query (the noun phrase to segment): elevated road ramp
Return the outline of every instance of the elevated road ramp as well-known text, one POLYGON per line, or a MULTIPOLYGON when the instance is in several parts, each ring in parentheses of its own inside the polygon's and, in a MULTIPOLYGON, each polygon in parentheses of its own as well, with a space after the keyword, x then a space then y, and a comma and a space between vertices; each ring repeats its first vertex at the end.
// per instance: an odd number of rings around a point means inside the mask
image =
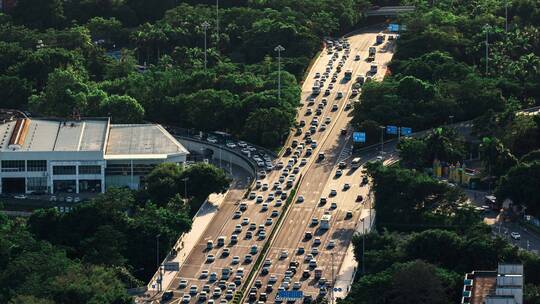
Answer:
POLYGON ((372 16, 396 16, 400 14, 414 12, 415 10, 415 6, 386 6, 384 7, 380 7, 375 9, 371 9, 366 11, 365 14, 367 17, 372 16))

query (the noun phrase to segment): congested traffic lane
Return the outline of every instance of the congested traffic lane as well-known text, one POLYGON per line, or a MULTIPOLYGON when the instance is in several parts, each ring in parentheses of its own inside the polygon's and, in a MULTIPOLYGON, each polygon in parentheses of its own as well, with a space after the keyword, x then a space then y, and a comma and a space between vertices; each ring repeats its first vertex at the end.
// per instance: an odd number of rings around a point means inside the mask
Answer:
MULTIPOLYGON (((329 131, 320 149, 325 155, 325 160, 314 164, 305 175, 298 191, 304 198, 304 202, 293 205, 270 249, 267 257, 272 263, 266 269, 262 268, 253 286, 261 286, 252 290, 259 296, 263 292, 267 298, 273 301, 279 286, 302 290, 306 294, 315 296, 319 295, 319 280, 314 279, 314 268, 320 269, 322 278, 332 279, 332 273, 337 274, 347 248, 357 227, 363 206, 363 201, 357 201, 358 196, 366 197, 369 190, 367 186, 361 186, 362 174, 360 169, 350 170, 350 160, 347 169, 338 177, 336 164, 347 155, 346 151, 350 146, 350 137, 340 136, 342 128, 347 128, 351 118, 345 109, 347 98, 336 99, 333 95, 329 101, 334 100, 341 105, 337 121, 329 131), (320 221, 325 213, 331 214, 330 229, 320 229, 320 221), (287 283, 283 283, 290 266, 296 266, 296 273, 288 273, 287 283), (313 254, 317 266, 309 266, 313 247, 317 249, 313 254), (320 203, 321 197, 327 197, 325 205, 320 203), (319 224, 312 224, 312 219, 317 219, 319 224), (346 183, 350 185, 349 190, 343 187, 346 183), (334 189, 336 194, 329 194, 334 189)), ((353 75, 364 74, 372 65, 364 60, 357 61, 353 59, 356 50, 361 59, 366 59, 369 47, 373 45, 377 33, 363 33, 349 38, 351 46, 351 55, 347 61, 345 69, 353 69, 353 75)), ((384 43, 379 49, 376 60, 379 69, 375 77, 381 79, 386 71, 386 64, 390 61, 392 53, 389 43, 384 43)), ((350 93, 353 81, 339 83, 337 90, 350 93)), ((310 76, 321 70, 318 65, 311 71, 310 76)), ((305 95, 310 95, 310 91, 305 89, 305 95)), ((306 81, 308 89, 312 84, 306 81)), ((320 60, 324 65, 328 60, 320 60)), ((254 301, 256 296, 249 299, 254 301)), ((318 100, 326 97, 320 96, 318 100)))
MULTIPOLYGON (((239 217, 234 218, 234 213, 239 211, 239 202, 225 202, 226 209, 219 211, 216 220, 212 222, 188 257, 186 261, 181 267, 179 274, 167 288, 174 291, 175 300, 179 302, 183 296, 186 301, 194 302, 204 298, 208 299, 212 298, 217 301, 226 300, 226 294, 230 289, 233 293, 239 286, 233 288, 228 286, 235 278, 238 268, 243 268, 244 275, 239 281, 240 285, 244 283, 245 274, 249 273, 254 262, 245 262, 246 255, 251 253, 253 261, 255 261, 266 239, 258 239, 256 235, 250 238, 245 238, 250 224, 254 223, 256 227, 255 232, 259 230, 259 225, 263 225, 267 236, 275 224, 277 216, 271 217, 273 211, 281 212, 282 206, 276 206, 277 199, 268 200, 271 189, 264 190, 262 186, 253 193, 255 197, 261 196, 264 202, 258 202, 254 199, 247 199, 240 202, 247 204, 247 210, 243 211, 239 217), (223 277, 222 270, 231 267, 232 273, 224 284, 220 282, 223 277), (235 232, 239 223, 241 226, 241 232, 237 233, 239 240, 235 243, 230 243, 231 237, 235 232), (226 238, 225 246, 217 246, 217 239, 222 236, 226 238), (221 285, 226 287, 213 298, 212 292, 221 285), (264 225, 268 218, 273 218, 272 225, 264 225), (262 211, 262 203, 268 203, 268 210, 262 211), (215 246, 208 250, 208 241, 213 241, 215 246), (249 218, 248 225, 241 225, 244 218, 249 218), (250 253, 253 245, 257 245, 257 252, 250 253), (239 263, 233 263, 233 257, 238 257, 239 263), (226 255, 222 255, 225 248, 230 252, 226 255), (207 290, 206 298, 202 292, 203 288, 207 290), (216 278, 212 278, 212 273, 216 273, 216 278), (230 208, 231 204, 236 208, 230 208), (209 256, 213 257, 209 261, 209 256)), ((280 170, 273 170, 264 178, 260 179, 260 184, 267 184, 270 189, 276 181, 281 185, 284 191, 289 191, 284 185, 284 181, 279 181, 284 172, 280 170)), ((294 167, 298 167, 295 182, 313 160, 314 156, 306 157, 305 165, 300 165, 301 161, 294 162, 294 167)), ((326 106, 322 112, 329 117, 335 116, 341 111, 333 111, 330 106, 326 106)), ((289 156, 279 158, 276 163, 282 162, 284 167, 294 157, 292 152, 289 156)), ((312 139, 316 142, 323 138, 324 132, 313 133, 312 139)), ((305 103, 304 108, 299 111, 304 114, 310 103, 305 103)), ((313 149, 317 150, 319 148, 313 145, 313 149)), ((336 94, 337 89, 329 98, 336 94)))

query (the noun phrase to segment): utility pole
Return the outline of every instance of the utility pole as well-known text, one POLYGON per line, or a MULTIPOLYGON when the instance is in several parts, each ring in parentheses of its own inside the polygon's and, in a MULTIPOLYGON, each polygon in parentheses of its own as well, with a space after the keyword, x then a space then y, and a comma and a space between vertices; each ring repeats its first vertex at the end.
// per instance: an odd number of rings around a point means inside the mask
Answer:
POLYGON ((379 127, 381 130, 381 155, 385 154, 384 153, 384 133, 385 127, 383 126, 379 126, 379 127))
POLYGON ((161 291, 162 281, 162 276, 160 263, 159 252, 159 242, 160 234, 157 234, 156 237, 156 259, 158 270, 158 279, 157 277, 158 282, 157 286, 158 292, 161 291))
POLYGON ((488 60, 489 48, 489 31, 491 30, 491 26, 488 24, 487 23, 484 27, 485 33, 486 31, 485 49, 485 58, 486 62, 485 69, 485 73, 487 76, 488 72, 488 64, 489 58, 488 60))
POLYGON ((281 96, 281 52, 285 50, 285 48, 280 45, 279 45, 274 48, 274 51, 278 52, 278 100, 280 100, 281 96))
MULTIPOLYGON (((362 219, 362 224, 363 232, 362 230, 363 235, 362 240, 362 275, 366 274, 365 273, 365 233, 366 235, 365 226, 365 221, 366 220, 362 219)), ((370 220, 371 222, 371 217, 370 220)))
POLYGON ((508 32, 508 0, 505 0, 505 32, 508 32))
POLYGON ((206 72, 207 66, 207 30, 210 25, 207 21, 204 21, 202 24, 202 25, 204 32, 204 69, 206 72))
POLYGON ((220 39, 219 26, 219 0, 216 0, 216 27, 217 39, 217 43, 216 47, 218 50, 219 53, 219 43, 220 39))
POLYGON ((189 177, 186 177, 181 180, 184 182, 184 194, 186 201, 188 197, 187 188, 187 182, 189 181, 189 177))
POLYGON ((330 303, 333 304, 334 302, 334 290, 335 282, 334 265, 334 254, 332 251, 331 255, 332 275, 331 295, 330 303))

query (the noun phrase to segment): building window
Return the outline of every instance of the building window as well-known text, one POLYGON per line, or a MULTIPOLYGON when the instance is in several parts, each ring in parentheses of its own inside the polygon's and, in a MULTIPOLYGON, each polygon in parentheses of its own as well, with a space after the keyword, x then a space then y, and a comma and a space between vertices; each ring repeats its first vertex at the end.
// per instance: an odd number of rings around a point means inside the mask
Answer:
MULTIPOLYGON (((106 175, 110 176, 111 175, 131 175, 131 166, 128 162, 128 164, 108 164, 106 170, 106 175)), ((133 164, 133 175, 143 176, 148 174, 157 165, 153 164, 133 164)))
POLYGON ((53 166, 53 175, 75 175, 76 173, 76 166, 53 166))
POLYGON ((27 163, 27 171, 32 172, 43 172, 47 171, 47 161, 45 160, 28 160, 27 163))
POLYGON ((25 170, 25 161, 23 160, 4 160, 0 162, 2 167, 2 172, 24 172, 25 170))
POLYGON ((43 192, 47 191, 47 178, 45 177, 28 177, 27 180, 27 191, 32 192, 43 192))
POLYGON ((78 167, 79 169, 79 174, 101 174, 101 166, 97 165, 82 165, 78 167))

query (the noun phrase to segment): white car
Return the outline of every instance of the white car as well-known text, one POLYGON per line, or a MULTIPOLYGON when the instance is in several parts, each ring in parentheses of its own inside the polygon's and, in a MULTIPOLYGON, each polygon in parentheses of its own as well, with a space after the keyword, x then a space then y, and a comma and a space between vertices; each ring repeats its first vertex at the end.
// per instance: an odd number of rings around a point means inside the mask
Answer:
POLYGON ((27 197, 26 195, 22 194, 18 195, 15 195, 14 198, 17 199, 26 199, 27 197))
POLYGON ((219 141, 214 137, 208 137, 207 140, 208 142, 212 143, 216 143, 219 141))
POLYGON ((236 148, 237 145, 236 144, 232 142, 228 142, 226 145, 227 147, 232 149, 236 148))
POLYGON ((186 295, 183 295, 182 299, 182 303, 189 303, 191 300, 191 296, 188 294, 184 294, 186 295))
POLYGON ((509 235, 511 235, 512 239, 516 240, 520 240, 521 236, 520 233, 516 232, 513 232, 509 235))

